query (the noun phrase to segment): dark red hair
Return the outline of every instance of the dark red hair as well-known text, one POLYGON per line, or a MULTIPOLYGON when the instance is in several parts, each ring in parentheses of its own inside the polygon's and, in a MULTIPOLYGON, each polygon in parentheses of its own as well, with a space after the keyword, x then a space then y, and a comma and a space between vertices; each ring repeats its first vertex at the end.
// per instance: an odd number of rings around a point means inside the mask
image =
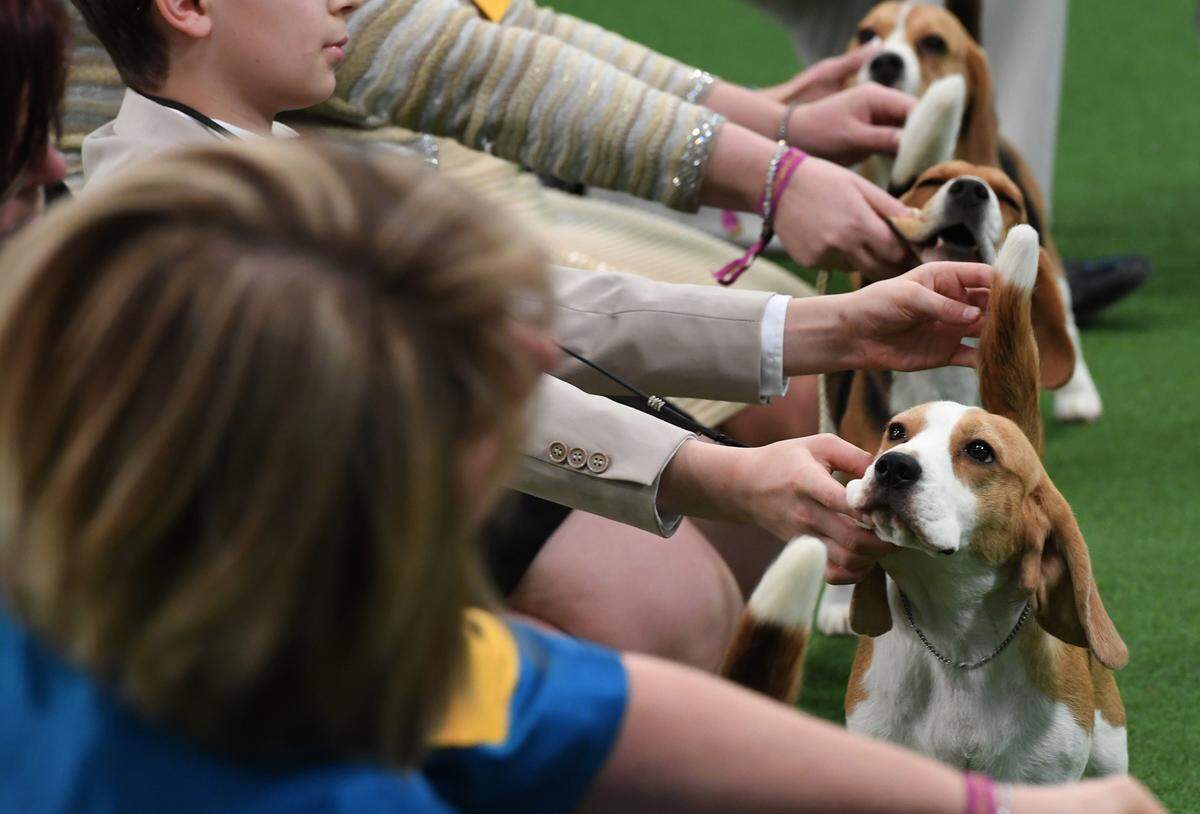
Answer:
POLYGON ((59 110, 66 77, 66 46, 68 23, 60 0, 0 0, 0 96, 0 195, 7 193, 18 176, 44 153, 50 136, 59 132, 59 110))

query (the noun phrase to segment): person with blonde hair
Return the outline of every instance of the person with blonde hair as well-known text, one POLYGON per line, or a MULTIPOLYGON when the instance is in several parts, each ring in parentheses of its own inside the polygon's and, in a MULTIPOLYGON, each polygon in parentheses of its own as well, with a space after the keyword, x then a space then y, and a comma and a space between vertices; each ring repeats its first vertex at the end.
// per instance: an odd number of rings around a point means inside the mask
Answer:
MULTIPOLYGON (((7 807, 24 812, 574 811, 758 811, 805 810, 957 812, 985 786, 1000 800, 1005 791, 895 747, 862 739, 694 670, 645 656, 622 655, 491 615, 493 599, 481 576, 478 529, 511 470, 536 374, 554 364, 544 325, 549 306, 544 261, 530 242, 460 189, 417 164, 332 147, 266 142, 195 149, 131 171, 105 195, 65 205, 23 230, 0 261, 0 647, 0 788, 7 807)), ((1054 789, 1011 788, 1014 811, 1161 811, 1134 780, 1115 779, 1054 789)))

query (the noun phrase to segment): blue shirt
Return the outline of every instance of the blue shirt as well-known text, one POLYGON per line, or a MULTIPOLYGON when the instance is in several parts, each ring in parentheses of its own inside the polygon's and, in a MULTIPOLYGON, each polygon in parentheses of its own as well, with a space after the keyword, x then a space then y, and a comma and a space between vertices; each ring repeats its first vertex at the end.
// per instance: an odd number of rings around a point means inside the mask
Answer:
POLYGON ((510 622, 519 670, 505 700, 508 706, 504 732, 489 742, 434 751, 424 771, 404 774, 381 766, 333 764, 279 772, 244 766, 198 749, 162 727, 147 723, 84 673, 68 665, 4 613, 0 611, 0 811, 27 814, 117 814, 219 812, 234 814, 306 814, 318 812, 409 812, 417 814, 452 812, 567 812, 574 809, 610 751, 619 728, 627 693, 625 674, 617 654, 510 622))

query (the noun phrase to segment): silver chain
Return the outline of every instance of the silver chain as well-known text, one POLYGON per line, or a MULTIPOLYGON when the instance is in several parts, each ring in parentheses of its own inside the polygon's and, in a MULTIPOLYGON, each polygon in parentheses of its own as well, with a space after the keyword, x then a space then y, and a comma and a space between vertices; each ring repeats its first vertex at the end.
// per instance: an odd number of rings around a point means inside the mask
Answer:
POLYGON ((923 632, 914 621, 911 604, 906 594, 901 589, 900 594, 901 601, 908 623, 928 651, 937 659, 947 665, 963 670, 973 670, 983 666, 993 660, 1005 650, 1016 636, 1028 617, 1032 609, 1031 603, 1027 601, 1020 615, 1011 631, 992 653, 980 660, 973 662, 956 662, 945 656, 935 648, 923 632))

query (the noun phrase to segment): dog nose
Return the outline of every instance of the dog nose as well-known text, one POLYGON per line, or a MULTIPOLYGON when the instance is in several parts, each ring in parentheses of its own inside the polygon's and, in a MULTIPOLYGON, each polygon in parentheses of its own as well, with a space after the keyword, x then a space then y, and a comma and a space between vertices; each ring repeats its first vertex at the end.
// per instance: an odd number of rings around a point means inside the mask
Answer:
POLYGON ((918 480, 922 472, 919 462, 911 456, 900 452, 890 452, 880 457, 874 465, 875 479, 883 488, 894 489, 903 488, 910 485, 918 480))
POLYGON ((877 56, 871 61, 868 72, 872 81, 889 87, 895 86, 904 69, 903 59, 897 54, 888 52, 877 56))
POLYGON ((959 178, 952 183, 948 191, 951 201, 959 206, 967 208, 977 208, 986 203, 989 197, 988 187, 981 181, 970 178, 959 178))

